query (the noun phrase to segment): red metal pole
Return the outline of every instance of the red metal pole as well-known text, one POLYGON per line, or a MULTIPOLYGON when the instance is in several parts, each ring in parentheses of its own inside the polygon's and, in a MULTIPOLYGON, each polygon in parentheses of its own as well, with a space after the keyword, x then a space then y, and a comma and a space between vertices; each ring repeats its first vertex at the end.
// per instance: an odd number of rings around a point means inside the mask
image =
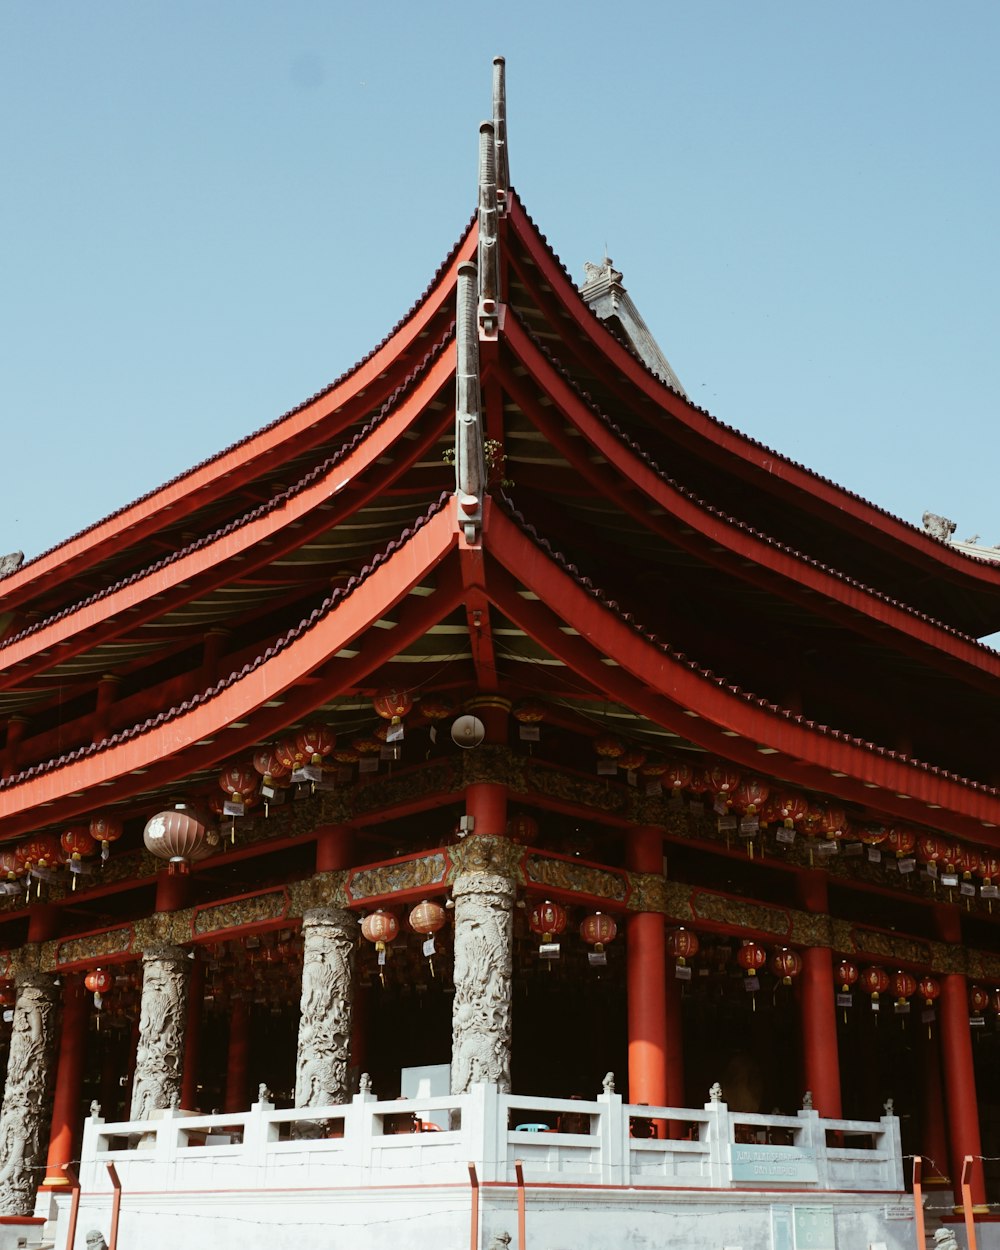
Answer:
POLYGON ((122 1189, 120 1181, 114 1164, 109 1161, 106 1166, 114 1191, 111 1216, 108 1250, 117 1250, 117 1243, 122 1189))
POLYGON ((517 1182, 518 1235, 518 1243, 517 1250, 526 1250, 526 1207, 522 1160, 515 1160, 515 1171, 517 1182))
POLYGON ((80 1114, 80 1102, 85 1058, 88 997, 81 982, 75 978, 67 978, 64 985, 62 1029, 57 1064, 50 1136, 44 1185, 51 1188, 61 1187, 69 1183, 65 1167, 73 1158, 73 1145, 80 1114))
POLYGON ((805 1085, 812 1092, 814 1108, 825 1118, 838 1119, 842 1114, 839 1061, 836 1027, 835 991, 831 950, 820 947, 805 947, 802 952, 801 996, 800 1003, 805 1085))
MULTIPOLYGON (((664 1106, 668 1101, 667 1070, 666 1060, 668 1045, 666 971, 666 939, 663 917, 660 913, 641 912, 628 915, 626 959, 627 967, 628 1089, 629 1102, 664 1106)), ((656 826, 629 830, 626 842, 626 864, 632 872, 663 873, 663 832, 656 826)), ((660 1120, 657 1124, 657 1136, 664 1136, 665 1125, 660 1120)))
POLYGON ((471 1189, 471 1215, 470 1238, 470 1250, 478 1250, 479 1242, 479 1183, 476 1168, 474 1162, 469 1162, 468 1166, 471 1189))
POLYGON ((941 977, 941 1022, 942 1063, 945 1077, 953 1178, 957 1173, 960 1162, 969 1156, 974 1160, 969 1181, 973 1202, 978 1205, 985 1204, 985 1184, 980 1158, 982 1154, 971 1036, 969 1026, 968 992, 965 975, 954 973, 941 977))
POLYGON ((963 1160, 961 1178, 961 1188, 962 1202, 967 1239, 967 1250, 977 1250, 973 1210, 973 1204, 971 1184, 975 1161, 972 1156, 965 1156, 963 1160))
POLYGON ((922 1250, 926 1245, 922 1187, 922 1156, 916 1155, 913 1162, 913 1195, 915 1230, 915 1237, 917 1250, 922 1250))
POLYGON ((66 1246, 66 1250, 73 1250, 77 1224, 80 1199, 80 1181, 70 1163, 64 1163, 61 1169, 65 1174, 66 1182, 69 1186, 72 1194, 69 1215, 66 1246))

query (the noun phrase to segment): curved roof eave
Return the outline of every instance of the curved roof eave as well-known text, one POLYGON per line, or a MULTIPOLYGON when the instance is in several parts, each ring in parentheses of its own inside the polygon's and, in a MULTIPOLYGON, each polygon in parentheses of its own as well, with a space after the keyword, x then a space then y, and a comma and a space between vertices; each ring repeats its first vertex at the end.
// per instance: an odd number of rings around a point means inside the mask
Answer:
POLYGON ((872 530, 883 537, 882 550, 894 544, 904 549, 896 553, 933 575, 951 574, 973 589, 1000 591, 1000 567, 951 548, 948 544, 726 424, 669 387, 616 338, 581 297, 569 274, 512 189, 506 220, 575 325, 630 382, 665 413, 705 440, 715 452, 731 456, 748 468, 759 471, 770 483, 792 488, 799 497, 800 506, 824 517, 830 525, 871 541, 872 530))
POLYGON ((926 825, 995 848, 1000 837, 987 831, 1000 826, 1000 792, 799 716, 726 682, 646 632, 586 580, 514 513, 493 505, 483 541, 492 563, 487 578, 488 592, 498 608, 569 667, 611 698, 632 707, 647 719, 744 766, 885 814, 891 818, 926 825))
POLYGON ((419 299, 380 344, 322 391, 298 405, 269 424, 31 560, 0 582, 0 602, 6 606, 19 602, 46 586, 51 579, 62 580, 95 564, 121 544, 132 542, 159 528, 163 511, 186 505, 197 506, 253 477, 260 469, 262 458, 280 453, 285 447, 297 453, 302 447, 296 440, 374 382, 403 350, 415 340, 453 294, 458 266, 475 255, 478 234, 475 216, 419 299))

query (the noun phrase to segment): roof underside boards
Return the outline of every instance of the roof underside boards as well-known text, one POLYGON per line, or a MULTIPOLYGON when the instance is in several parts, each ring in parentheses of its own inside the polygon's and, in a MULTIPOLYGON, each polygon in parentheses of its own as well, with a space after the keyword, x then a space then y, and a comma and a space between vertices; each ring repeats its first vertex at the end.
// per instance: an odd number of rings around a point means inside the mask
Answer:
POLYGON ((581 299, 569 276, 512 192, 503 240, 508 276, 507 297, 546 346, 559 348, 560 360, 575 382, 643 444, 645 450, 694 493, 764 532, 971 635, 981 636, 1000 628, 1000 569, 967 556, 723 425, 660 382, 627 350, 581 299))

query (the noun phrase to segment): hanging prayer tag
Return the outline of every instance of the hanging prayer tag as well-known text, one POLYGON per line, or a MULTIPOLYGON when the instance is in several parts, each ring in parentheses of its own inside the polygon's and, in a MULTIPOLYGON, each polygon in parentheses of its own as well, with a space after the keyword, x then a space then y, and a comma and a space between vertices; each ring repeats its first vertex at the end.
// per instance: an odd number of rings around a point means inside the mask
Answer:
POLYGON ((404 738, 405 725, 401 720, 397 723, 390 723, 386 733, 386 742, 389 743, 401 742, 404 738))
POLYGON ((230 800, 225 800, 223 807, 223 814, 230 817, 243 816, 245 813, 245 805, 241 802, 237 802, 230 800))
POLYGON ((425 957, 430 958, 436 951, 434 936, 430 935, 423 943, 422 948, 422 952, 425 957))

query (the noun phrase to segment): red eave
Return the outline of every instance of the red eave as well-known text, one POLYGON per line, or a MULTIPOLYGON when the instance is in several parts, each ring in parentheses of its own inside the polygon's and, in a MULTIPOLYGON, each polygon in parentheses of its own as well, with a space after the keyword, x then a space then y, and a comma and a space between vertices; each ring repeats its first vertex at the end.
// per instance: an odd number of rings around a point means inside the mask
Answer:
POLYGON ((627 350, 583 301, 574 283, 531 220, 515 193, 511 190, 506 221, 574 324, 630 383, 662 411, 705 441, 707 454, 727 456, 762 475, 754 480, 767 483, 787 497, 792 487, 797 506, 824 517, 835 529, 845 529, 871 543, 874 532, 885 540, 880 546, 895 549, 895 555, 923 568, 928 575, 942 575, 944 569, 966 582, 971 589, 1000 591, 1000 568, 951 549, 948 545, 726 425, 667 386, 627 350))

